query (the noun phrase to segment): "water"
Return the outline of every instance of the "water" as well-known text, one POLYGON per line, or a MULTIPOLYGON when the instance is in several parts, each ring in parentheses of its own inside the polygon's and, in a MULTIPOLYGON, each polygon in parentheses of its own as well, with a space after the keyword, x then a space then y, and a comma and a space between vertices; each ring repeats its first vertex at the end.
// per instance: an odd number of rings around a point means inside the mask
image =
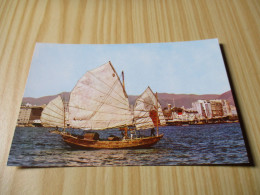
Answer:
MULTIPOLYGON (((8 160, 8 165, 13 166, 38 167, 80 166, 138 166, 142 165, 151 166, 179 165, 226 164, 240 164, 248 163, 248 158, 244 142, 239 123, 233 123, 231 124, 218 124, 202 125, 180 126, 169 126, 160 128, 160 133, 164 133, 164 137, 155 145, 148 149, 131 149, 111 150, 107 149, 95 150, 76 150, 65 144, 60 135, 52 134, 49 133, 50 128, 36 127, 17 127, 15 133, 8 160)), ((99 131, 100 137, 104 138, 111 134, 120 136, 120 131, 99 131)), ((150 135, 150 131, 145 131, 142 134, 150 135)), ((78 130, 73 133, 80 133, 78 130)))

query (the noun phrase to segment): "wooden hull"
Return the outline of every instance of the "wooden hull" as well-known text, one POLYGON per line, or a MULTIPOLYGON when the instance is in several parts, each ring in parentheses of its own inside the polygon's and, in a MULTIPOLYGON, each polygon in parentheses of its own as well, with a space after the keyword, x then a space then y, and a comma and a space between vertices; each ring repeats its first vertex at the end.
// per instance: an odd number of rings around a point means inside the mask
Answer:
POLYGON ((158 136, 148 137, 129 139, 117 141, 113 141, 93 140, 80 139, 74 136, 68 134, 62 134, 62 137, 65 142, 69 145, 74 148, 87 149, 117 149, 136 148, 147 148, 157 143, 163 136, 163 134, 162 134, 158 136))

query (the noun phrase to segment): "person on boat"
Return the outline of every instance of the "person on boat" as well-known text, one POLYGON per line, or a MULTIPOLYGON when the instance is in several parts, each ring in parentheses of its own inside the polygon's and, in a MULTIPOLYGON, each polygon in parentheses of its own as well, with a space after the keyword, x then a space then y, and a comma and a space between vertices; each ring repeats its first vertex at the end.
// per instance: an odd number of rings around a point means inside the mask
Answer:
POLYGON ((131 138, 132 139, 133 139, 134 131, 135 130, 131 130, 130 134, 131 138))
POLYGON ((155 136, 155 129, 153 127, 151 130, 151 136, 155 136))
POLYGON ((122 137, 122 140, 128 139, 127 131, 127 127, 121 127, 120 129, 122 137))
POLYGON ((121 132, 122 137, 124 137, 124 130, 120 130, 121 132))
POLYGON ((121 131, 121 135, 124 140, 125 135, 125 131, 124 128, 121 127, 119 130, 121 131))

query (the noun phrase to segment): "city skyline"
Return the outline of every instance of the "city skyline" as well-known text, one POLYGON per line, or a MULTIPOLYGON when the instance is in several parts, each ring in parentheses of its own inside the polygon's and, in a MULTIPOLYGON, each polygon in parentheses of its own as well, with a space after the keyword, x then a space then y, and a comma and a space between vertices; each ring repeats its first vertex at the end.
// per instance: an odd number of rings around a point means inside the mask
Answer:
POLYGON ((230 90, 230 87, 221 53, 217 39, 208 39, 210 40, 168 43, 130 44, 118 44, 100 45, 94 44, 90 45, 82 44, 59 44, 37 43, 35 49, 27 82, 24 97, 40 97, 58 94, 61 92, 70 92, 79 79, 89 70, 93 69, 109 61, 111 61, 117 72, 120 76, 122 69, 125 73, 126 89, 128 94, 135 95, 139 95, 145 90, 147 86, 150 86, 154 92, 164 93, 185 94, 221 94, 230 90))

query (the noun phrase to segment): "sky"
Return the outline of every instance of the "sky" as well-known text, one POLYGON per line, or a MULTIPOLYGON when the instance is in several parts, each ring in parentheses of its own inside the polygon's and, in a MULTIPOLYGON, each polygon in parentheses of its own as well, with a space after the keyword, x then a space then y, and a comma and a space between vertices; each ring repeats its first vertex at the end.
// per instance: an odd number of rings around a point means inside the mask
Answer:
POLYGON ((119 75, 124 71, 125 78, 126 90, 129 95, 140 95, 149 85, 154 92, 163 93, 188 94, 221 94, 229 90, 230 87, 220 49, 218 39, 209 39, 208 40, 166 43, 127 44, 64 44, 42 43, 37 43, 35 47, 30 70, 25 90, 24 97, 39 97, 51 95, 55 95, 62 92, 70 92, 78 81, 86 72, 110 61, 119 75))

